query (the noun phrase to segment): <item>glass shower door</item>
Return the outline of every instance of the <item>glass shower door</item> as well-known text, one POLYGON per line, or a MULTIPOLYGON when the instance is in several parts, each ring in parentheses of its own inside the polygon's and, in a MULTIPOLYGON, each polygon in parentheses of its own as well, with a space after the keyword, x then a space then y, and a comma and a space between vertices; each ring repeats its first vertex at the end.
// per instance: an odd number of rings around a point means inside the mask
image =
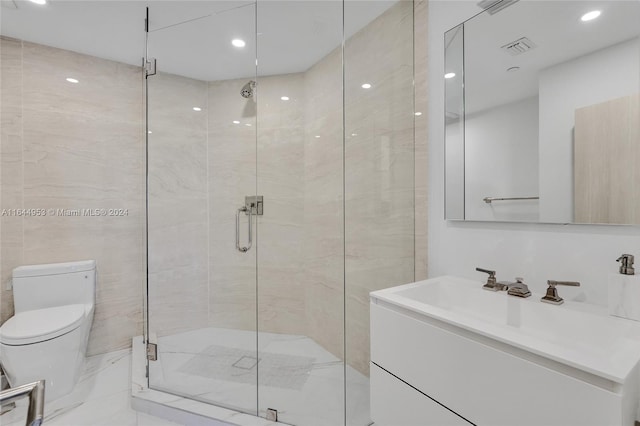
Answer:
POLYGON ((299 426, 369 425, 369 292, 415 280, 414 121, 420 113, 414 111, 413 1, 287 1, 157 1, 150 8, 147 61, 156 65, 147 78, 148 150, 148 269, 147 330, 151 342, 157 344, 157 360, 149 361, 149 386, 155 389, 299 426))
POLYGON ((253 414, 257 413, 256 266, 257 241, 256 154, 256 2, 196 1, 153 2, 149 10, 147 60, 157 65, 147 78, 148 168, 148 339, 157 345, 157 359, 149 362, 149 387, 253 414))
POLYGON ((278 421, 299 426, 334 426, 344 424, 344 241, 343 206, 343 113, 342 81, 343 5, 341 1, 258 1, 257 49, 258 63, 258 134, 257 159, 258 193, 265 196, 264 215, 259 218, 258 287, 258 345, 260 362, 258 372, 259 414, 266 417, 277 415, 278 421))

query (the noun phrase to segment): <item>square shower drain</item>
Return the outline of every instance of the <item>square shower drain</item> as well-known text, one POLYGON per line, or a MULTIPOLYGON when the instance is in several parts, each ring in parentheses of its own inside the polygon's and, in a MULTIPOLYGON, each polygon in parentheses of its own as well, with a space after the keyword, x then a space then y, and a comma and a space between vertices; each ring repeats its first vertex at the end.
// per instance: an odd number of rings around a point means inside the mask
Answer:
POLYGON ((179 372, 209 379, 248 384, 256 384, 259 365, 259 380, 262 385, 272 387, 299 390, 303 388, 308 379, 316 358, 303 356, 262 351, 259 358, 255 357, 257 351, 216 345, 211 345, 192 357, 179 368, 179 372))
POLYGON ((254 368, 258 363, 259 359, 249 356, 243 356, 231 365, 234 367, 239 368, 246 370, 250 370, 254 368))

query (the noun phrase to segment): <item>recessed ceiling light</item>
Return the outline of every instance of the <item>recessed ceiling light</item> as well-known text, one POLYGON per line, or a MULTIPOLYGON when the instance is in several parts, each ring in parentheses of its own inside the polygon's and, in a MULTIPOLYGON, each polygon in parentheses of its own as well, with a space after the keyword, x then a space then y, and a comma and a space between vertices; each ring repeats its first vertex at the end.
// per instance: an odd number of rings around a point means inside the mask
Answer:
POLYGON ((231 43, 232 43, 233 46, 240 48, 245 47, 246 44, 244 40, 240 39, 233 39, 231 43))
POLYGON ((245 123, 245 126, 251 127, 252 125, 253 124, 247 123, 245 123))
POLYGON ((354 137, 358 136, 358 134, 356 133, 352 133, 351 136, 354 137))
POLYGON ((591 11, 585 14, 581 17, 581 21, 585 22, 590 21, 597 18, 601 15, 601 11, 597 10, 593 10, 595 11, 591 11))
POLYGON ((29 0, 33 3, 40 5, 44 5, 48 2, 45 0, 29 0))
POLYGON ((199 107, 193 107, 193 110, 196 111, 200 111, 203 110, 199 107))
POLYGON ((448 72, 450 73, 447 73, 443 76, 447 79, 450 79, 456 76, 456 74, 452 72, 448 72))
POLYGON ((318 135, 315 135, 315 138, 319 138, 322 136, 318 135))
POLYGON ((70 78, 66 78, 66 81, 72 83, 76 84, 80 81, 74 78, 68 77, 70 78))
POLYGON ((421 116, 422 114, 422 112, 415 112, 415 116, 421 116))
POLYGON ((362 88, 367 89, 371 88, 372 86, 372 85, 368 83, 365 83, 361 85, 362 88))
POLYGON ((284 101, 288 101, 290 98, 286 96, 282 96, 280 99, 284 101))
POLYGON ((234 119, 233 124, 240 124, 240 121, 235 120, 234 119))
POLYGON ((152 131, 150 130, 149 129, 148 134, 152 134, 152 131))

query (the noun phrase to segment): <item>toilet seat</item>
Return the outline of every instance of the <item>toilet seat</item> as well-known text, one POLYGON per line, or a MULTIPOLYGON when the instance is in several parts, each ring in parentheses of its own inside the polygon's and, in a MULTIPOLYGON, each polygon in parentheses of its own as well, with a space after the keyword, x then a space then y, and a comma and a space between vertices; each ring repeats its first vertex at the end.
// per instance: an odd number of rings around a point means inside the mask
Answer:
POLYGON ((13 346, 26 345, 43 342, 60 336, 74 330, 80 326, 85 315, 85 305, 81 304, 73 304, 54 307, 50 308, 27 311, 19 313, 7 320, 0 328, 0 343, 13 346))

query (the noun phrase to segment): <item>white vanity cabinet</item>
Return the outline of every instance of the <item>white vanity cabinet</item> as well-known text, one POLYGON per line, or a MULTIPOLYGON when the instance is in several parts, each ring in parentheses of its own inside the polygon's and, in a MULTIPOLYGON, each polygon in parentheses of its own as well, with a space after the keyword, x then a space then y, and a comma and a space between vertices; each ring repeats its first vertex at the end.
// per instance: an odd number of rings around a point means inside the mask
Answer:
POLYGON ((464 419, 373 363, 371 363, 370 373, 371 395, 371 415, 375 425, 400 426, 436 425, 441 426, 467 426, 472 425, 464 419))
MULTIPOLYGON (((562 336, 539 329, 531 321, 543 321, 555 312, 548 308, 562 308, 527 300, 479 290, 474 294, 475 282, 445 277, 371 293, 371 415, 376 425, 399 426, 487 425, 494 426, 633 426, 638 414, 640 342, 637 325, 613 320, 603 314, 601 325, 582 312, 575 318, 562 312, 558 318, 576 322, 573 326, 598 328, 581 334, 596 339, 593 343, 600 346, 587 347, 588 342, 576 336, 562 336), (473 313, 473 305, 459 306, 451 296, 466 298, 481 305, 488 296, 507 304, 504 310, 511 318, 499 324, 500 305, 479 307, 473 313), (450 293, 458 290, 471 291, 468 295, 450 293), (418 286, 433 286, 423 293, 418 286)), ((558 327, 559 332, 566 332, 572 329, 558 327)))

